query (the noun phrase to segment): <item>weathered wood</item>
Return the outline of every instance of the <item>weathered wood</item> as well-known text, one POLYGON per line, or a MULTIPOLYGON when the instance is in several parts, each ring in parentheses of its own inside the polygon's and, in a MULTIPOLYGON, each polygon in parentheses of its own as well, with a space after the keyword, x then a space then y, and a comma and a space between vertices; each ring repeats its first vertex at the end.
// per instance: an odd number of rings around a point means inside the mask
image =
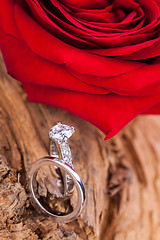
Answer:
POLYGON ((160 116, 148 116, 138 117, 116 136, 108 141, 104 141, 105 135, 95 127, 85 121, 62 110, 52 107, 39 104, 30 103, 20 83, 19 83, 7 75, 2 57, 0 57, 0 153, 1 157, 0 166, 0 239, 67 239, 134 240, 160 240, 160 116), (44 156, 48 155, 49 147, 48 131, 57 121, 61 121, 66 124, 75 125, 76 131, 70 141, 74 164, 76 170, 84 182, 87 197, 85 206, 82 213, 78 219, 68 224, 61 224, 53 223, 53 220, 38 214, 30 204, 28 197, 26 178, 26 172, 34 161, 44 156))

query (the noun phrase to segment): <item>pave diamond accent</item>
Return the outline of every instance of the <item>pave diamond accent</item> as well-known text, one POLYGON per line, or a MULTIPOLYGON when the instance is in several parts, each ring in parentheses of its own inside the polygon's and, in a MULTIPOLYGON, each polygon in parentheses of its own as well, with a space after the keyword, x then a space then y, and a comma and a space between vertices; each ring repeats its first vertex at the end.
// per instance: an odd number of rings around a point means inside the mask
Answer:
POLYGON ((66 142, 62 143, 61 142, 60 147, 63 159, 63 162, 65 162, 71 166, 73 169, 73 164, 71 151, 68 143, 66 142))
POLYGON ((61 123, 59 121, 58 124, 52 127, 49 133, 49 137, 54 140, 58 142, 70 138, 75 131, 74 127, 73 126, 69 126, 61 123))

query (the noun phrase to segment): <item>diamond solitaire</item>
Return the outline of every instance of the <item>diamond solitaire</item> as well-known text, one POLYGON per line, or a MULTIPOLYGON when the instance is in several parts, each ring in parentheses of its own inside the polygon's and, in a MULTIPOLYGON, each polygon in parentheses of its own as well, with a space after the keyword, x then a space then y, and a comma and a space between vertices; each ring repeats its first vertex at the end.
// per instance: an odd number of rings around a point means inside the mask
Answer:
POLYGON ((70 138, 75 131, 74 127, 72 126, 65 125, 60 122, 58 122, 58 124, 51 128, 51 129, 49 133, 49 137, 54 140, 58 142, 58 141, 62 141, 66 139, 70 138))

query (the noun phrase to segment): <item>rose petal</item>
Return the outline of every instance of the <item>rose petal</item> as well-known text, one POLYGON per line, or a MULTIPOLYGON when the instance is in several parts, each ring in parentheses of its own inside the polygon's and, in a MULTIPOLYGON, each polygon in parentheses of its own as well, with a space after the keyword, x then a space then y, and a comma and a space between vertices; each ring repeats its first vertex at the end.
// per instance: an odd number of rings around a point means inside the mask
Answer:
POLYGON ((1 32, 1 41, 0 41, 2 48, 3 55, 7 66, 8 73, 13 77, 20 81, 25 82, 35 83, 41 85, 52 86, 76 91, 89 93, 94 94, 106 94, 109 92, 102 88, 98 88, 80 81, 75 77, 70 74, 67 70, 64 65, 60 65, 44 60, 30 51, 26 46, 23 41, 18 40, 10 36, 2 36, 1 32), (30 63, 32 58, 32 64, 30 63))
POLYGON ((152 58, 160 55, 160 37, 153 39, 139 44, 128 46, 114 48, 102 49, 94 49, 88 50, 89 52, 94 53, 98 55, 105 56, 121 56, 122 59, 131 60, 140 60, 150 58, 152 58))
POLYGON ((65 4, 74 6, 80 8, 78 7, 83 8, 91 9, 96 8, 102 8, 108 4, 108 0, 97 0, 99 1, 95 0, 75 0, 77 1, 73 0, 63 0, 63 1, 65 4))
POLYGON ((106 138, 107 139, 113 136, 117 133, 129 122, 140 113, 147 110, 160 101, 160 95, 149 97, 127 97, 119 96, 114 94, 102 95, 93 95, 77 93, 61 89, 36 86, 38 85, 23 84, 24 87, 28 94, 30 101, 39 102, 56 106, 56 107, 63 108, 72 113, 90 122, 95 125, 99 128, 107 135, 106 138))
POLYGON ((3 1, 1 0, 0 3, 0 13, 1 11, 0 18, 0 26, 5 32, 10 34, 20 39, 20 36, 17 28, 14 21, 14 4, 15 0, 7 0, 3 1), (6 14, 1 14, 3 13, 8 13, 6 14))
POLYGON ((67 68, 80 73, 104 77, 114 76, 134 70, 144 66, 144 63, 138 63, 118 60, 94 55, 82 50, 77 49, 64 43, 50 34, 46 31, 31 18, 19 4, 23 2, 20 1, 15 7, 15 16, 17 25, 25 41, 30 48, 34 52, 45 59, 46 59, 59 64, 65 64, 67 68), (32 35, 29 33, 32 32, 32 35))

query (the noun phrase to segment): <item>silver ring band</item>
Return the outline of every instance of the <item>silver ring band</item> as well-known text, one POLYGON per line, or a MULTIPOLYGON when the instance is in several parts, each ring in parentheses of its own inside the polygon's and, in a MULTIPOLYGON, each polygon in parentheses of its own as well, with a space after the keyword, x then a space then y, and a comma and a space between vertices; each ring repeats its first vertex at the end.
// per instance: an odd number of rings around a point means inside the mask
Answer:
POLYGON ((29 183, 32 196, 32 202, 35 208, 39 211, 39 210, 53 217, 54 220, 58 222, 63 222, 63 223, 71 221, 75 219, 80 213, 82 209, 85 199, 85 192, 83 184, 79 176, 70 166, 65 163, 61 162, 61 160, 53 157, 45 157, 35 162, 32 166, 28 174, 29 179, 29 183), (75 208, 71 213, 66 215, 60 216, 57 215, 52 213, 45 208, 44 207, 40 202, 36 196, 34 187, 36 184, 36 176, 38 171, 40 167, 44 166, 45 165, 49 165, 56 166, 63 170, 64 171, 72 178, 75 184, 76 190, 77 188, 78 197, 78 201, 75 208))

